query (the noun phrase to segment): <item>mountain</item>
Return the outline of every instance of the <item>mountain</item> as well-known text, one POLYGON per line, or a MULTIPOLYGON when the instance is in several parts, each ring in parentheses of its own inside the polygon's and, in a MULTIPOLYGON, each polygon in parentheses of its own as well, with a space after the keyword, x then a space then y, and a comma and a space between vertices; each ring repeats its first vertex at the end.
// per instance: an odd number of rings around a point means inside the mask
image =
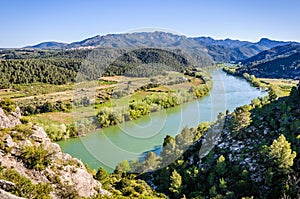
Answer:
POLYGON ((65 43, 55 42, 51 42, 52 41, 48 42, 44 42, 36 45, 24 47, 25 48, 41 49, 55 49, 64 48, 68 45, 65 43))
POLYGON ((223 40, 216 40, 210 37, 188 37, 165 32, 135 32, 137 33, 113 34, 109 34, 101 36, 99 35, 80 41, 68 44, 56 43, 50 42, 43 43, 33 46, 29 46, 25 48, 51 49, 52 48, 73 49, 102 47, 109 48, 136 48, 140 47, 147 48, 151 47, 154 48, 164 48, 181 49, 193 55, 197 54, 202 56, 200 58, 207 57, 213 61, 220 62, 233 62, 246 59, 272 47, 280 45, 290 44, 296 42, 287 42, 275 41, 264 38, 259 41, 260 42, 255 43, 247 41, 243 41, 227 39, 223 40))
POLYGON ((213 45, 226 46, 224 47, 234 48, 250 44, 252 43, 247 41, 233 40, 228 38, 224 40, 216 40, 210 37, 196 37, 191 39, 198 42, 202 44, 202 45, 206 45, 208 46, 213 45))
POLYGON ((242 75, 243 73, 247 73, 253 75, 257 77, 272 78, 285 78, 300 79, 300 44, 290 44, 282 46, 277 46, 268 50, 262 52, 250 58, 243 61, 243 66, 242 66, 236 70, 237 74, 242 75))
POLYGON ((254 56, 249 58, 242 61, 242 64, 249 66, 257 64, 262 63, 276 59, 276 58, 289 56, 295 53, 300 52, 300 45, 298 44, 288 44, 286 45, 273 47, 273 48, 263 51, 260 53, 254 56))
POLYGON ((289 42, 279 41, 271 40, 267 38, 260 38, 262 39, 258 42, 256 44, 269 48, 274 48, 272 47, 279 46, 289 44, 296 44, 296 42, 289 42))
POLYGON ((151 32, 147 33, 141 32, 142 33, 119 34, 110 34, 102 36, 99 35, 91 38, 86 39, 82 41, 72 43, 68 45, 68 48, 85 47, 108 47, 121 48, 142 47, 172 47, 176 46, 181 42, 187 43, 188 45, 197 46, 197 44, 192 42, 188 41, 187 37, 164 32, 151 32))

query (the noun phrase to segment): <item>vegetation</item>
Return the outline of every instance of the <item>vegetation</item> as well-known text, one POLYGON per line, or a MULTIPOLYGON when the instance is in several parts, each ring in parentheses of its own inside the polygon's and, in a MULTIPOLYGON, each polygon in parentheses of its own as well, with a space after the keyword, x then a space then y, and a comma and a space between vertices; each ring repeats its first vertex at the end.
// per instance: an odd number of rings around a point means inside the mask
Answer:
POLYGON ((16 105, 11 99, 7 98, 3 100, 0 100, 0 108, 2 108, 5 112, 7 114, 11 112, 15 112, 16 110, 16 105))
POLYGON ((179 91, 175 93, 157 94, 148 95, 140 100, 135 100, 129 103, 128 106, 119 107, 103 108, 98 112, 97 116, 100 127, 106 127, 127 121, 136 119, 155 111, 165 108, 170 108, 193 99, 201 98, 209 93, 209 86, 203 86, 201 87, 191 87, 189 91, 179 91))
MULTIPOLYGON (((159 157, 152 152, 148 153, 143 161, 124 161, 119 164, 113 174, 108 175, 103 169, 99 169, 98 178, 105 184, 104 179, 99 177, 100 172, 109 179, 117 175, 122 175, 121 181, 135 180, 142 178, 155 187, 157 192, 162 192, 172 198, 251 198, 255 197, 270 198, 297 198, 299 194, 299 165, 294 163, 299 162, 300 145, 299 147, 300 123, 299 106, 300 90, 294 88, 289 96, 276 100, 269 96, 253 100, 251 104, 236 108, 234 112, 224 115, 220 114, 217 121, 213 124, 204 123, 195 128, 185 128, 176 137, 166 136, 159 157), (220 131, 219 137, 213 137, 220 131), (141 176, 132 173, 143 173, 141 176), (221 140, 214 144, 214 140, 221 140)), ((115 184, 110 182, 105 185, 116 189, 115 184)), ((131 187, 131 182, 124 186, 131 187)))
POLYGON ((176 71, 178 72, 183 71, 190 65, 188 60, 184 57, 176 53, 161 49, 147 48, 142 49, 134 50, 124 54, 115 60, 107 69, 105 74, 110 75, 124 75, 136 77, 143 77, 156 76, 164 71, 176 71))
MULTIPOLYGON (((21 197, 36 199, 50 199, 50 192, 53 190, 50 184, 39 183, 37 184, 32 183, 31 180, 21 175, 16 171, 13 169, 7 168, 1 168, 0 170, 0 179, 7 180, 15 184, 9 188, 9 192, 21 197)), ((1 163, 0 166, 1 167, 1 163)))
POLYGON ((78 71, 80 66, 80 62, 75 60, 68 60, 60 59, 62 60, 52 59, 30 59, 26 60, 0 60, 0 77, 1 81, 0 84, 0 88, 9 88, 11 84, 26 84, 31 83, 40 82, 59 85, 64 84, 68 82, 74 82, 76 79, 76 71, 78 71))
POLYGON ((20 157, 28 169, 43 170, 50 164, 50 158, 52 154, 46 149, 45 150, 44 146, 38 146, 32 145, 34 146, 26 146, 22 149, 22 153, 20 157))
POLYGON ((293 87, 297 85, 297 81, 296 80, 286 79, 278 79, 262 78, 258 78, 253 75, 247 74, 249 73, 244 73, 241 75, 237 70, 239 66, 236 66, 232 67, 226 67, 222 68, 222 70, 231 75, 237 76, 241 76, 254 86, 264 90, 268 90, 274 100, 278 97, 288 96, 291 91, 293 87))
MULTIPOLYGON (((149 186, 144 180, 138 179, 137 179, 135 174, 131 174, 126 172, 117 171, 117 170, 112 174, 108 174, 101 166, 96 173, 95 178, 101 182, 103 188, 111 192, 113 196, 108 196, 104 197, 99 195, 92 198, 96 199, 105 198, 118 198, 122 199, 129 198, 152 198, 156 199, 161 198, 166 198, 165 194, 158 193, 149 186)), ((128 161, 123 161, 122 165, 126 164, 128 169, 128 161)))
MULTIPOLYGON (((209 128, 204 128, 205 130, 200 138, 191 142, 185 153, 174 158, 174 154, 178 154, 177 150, 181 147, 178 140, 180 134, 176 136, 177 140, 169 136, 166 136, 160 156, 156 158, 162 167, 157 167, 158 170, 148 173, 143 174, 142 178, 152 182, 157 186, 157 190, 164 193, 173 198, 179 198, 183 197, 190 198, 202 197, 227 198, 257 197, 268 198, 276 198, 280 197, 295 198, 299 196, 299 185, 297 179, 299 179, 299 165, 294 163, 299 162, 299 137, 300 133, 299 128, 299 105, 300 91, 294 88, 289 97, 280 98, 277 100, 270 100, 270 97, 260 98, 252 101, 251 105, 237 108, 232 114, 228 114, 222 119, 221 115, 218 121, 210 128, 215 129, 223 121, 225 122, 220 137, 221 141, 215 145, 209 153, 200 160, 199 154, 209 139, 209 128), (161 163, 172 155, 174 159, 172 164, 162 165, 161 163)), ((185 133, 188 137, 192 136, 185 133)))

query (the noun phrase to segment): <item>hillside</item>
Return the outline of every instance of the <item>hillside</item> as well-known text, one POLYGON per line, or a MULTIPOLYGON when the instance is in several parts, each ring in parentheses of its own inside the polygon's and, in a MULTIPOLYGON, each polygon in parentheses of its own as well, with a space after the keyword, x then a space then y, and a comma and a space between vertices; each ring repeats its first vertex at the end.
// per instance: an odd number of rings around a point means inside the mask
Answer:
POLYGON ((98 181, 93 179, 93 175, 89 173, 83 163, 77 159, 73 158, 69 155, 62 152, 58 144, 52 143, 45 132, 43 128, 32 124, 21 124, 20 120, 21 116, 17 108, 12 104, 5 104, 1 103, 0 114, 1 121, 0 126, 0 198, 16 198, 6 192, 9 192, 17 196, 28 198, 73 198, 84 197, 88 198, 98 195, 111 194, 103 189, 98 181))
POLYGON ((262 78, 278 78, 295 79, 299 79, 300 77, 300 53, 295 53, 295 54, 282 58, 278 58, 271 61, 266 61, 268 62, 258 64, 250 67, 242 67, 238 69, 237 70, 238 74, 249 73, 247 74, 255 75, 255 77, 262 78))
MULTIPOLYGON (((199 62, 206 62, 197 56, 192 57, 192 55, 178 49, 169 50, 149 48, 131 49, 126 50, 124 49, 99 48, 91 50, 79 50, 57 51, 50 50, 44 51, 34 51, 30 50, 22 51, 13 51, 9 50, 3 51, 3 57, 7 57, 0 61, 0 88, 8 88, 13 84, 45 83, 59 85, 77 81, 78 73, 84 74, 86 79, 93 80, 97 79, 103 75, 123 75, 126 71, 128 76, 145 76, 161 74, 162 70, 178 71, 176 72, 184 71, 187 67, 198 66, 199 62), (131 74, 135 71, 140 71, 140 74, 131 74), (139 67, 145 67, 143 70, 139 67)), ((211 62, 206 64, 211 66, 211 62)))
POLYGON ((300 45, 298 44, 287 44, 289 45, 278 46, 264 51, 254 56, 249 58, 242 61, 242 65, 243 64, 247 66, 257 65, 258 64, 263 63, 274 60, 274 59, 286 57, 298 52, 300 52, 300 45))
POLYGON ((173 198, 240 198, 244 197, 251 198, 299 198, 300 194, 299 189, 299 159, 300 147, 299 143, 300 129, 300 110, 299 106, 300 90, 298 83, 298 91, 295 87, 289 96, 275 100, 268 97, 254 100, 249 106, 238 107, 233 113, 219 116, 218 121, 210 127, 206 124, 202 124, 195 128, 186 128, 174 138, 170 136, 166 137, 159 158, 153 153, 149 153, 141 165, 132 167, 137 172, 146 172, 141 177, 155 187, 158 192, 162 192, 173 198), (177 160, 170 164, 166 164, 171 159, 177 160), (177 154, 181 154, 182 150, 186 151, 182 156, 177 154))
POLYGON ((243 61, 243 66, 239 67, 236 71, 238 75, 243 75, 243 73, 247 73, 253 75, 257 77, 266 78, 281 78, 300 79, 300 45, 292 44, 288 44, 290 45, 278 46, 262 52, 250 58, 243 61))
POLYGON ((108 67, 106 70, 106 74, 111 75, 124 75, 141 77, 162 74, 162 72, 167 70, 172 71, 182 72, 187 68, 192 66, 188 58, 181 54, 161 49, 147 48, 143 48, 141 49, 133 50, 125 53, 119 57, 112 63, 108 67))

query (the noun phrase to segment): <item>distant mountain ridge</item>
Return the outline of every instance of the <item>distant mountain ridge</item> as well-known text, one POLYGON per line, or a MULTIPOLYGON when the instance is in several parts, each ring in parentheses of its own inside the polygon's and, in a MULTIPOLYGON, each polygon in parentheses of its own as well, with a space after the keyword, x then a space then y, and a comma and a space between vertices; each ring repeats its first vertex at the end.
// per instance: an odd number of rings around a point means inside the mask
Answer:
POLYGON ((275 46, 279 46, 289 44, 296 44, 296 42, 290 42, 276 41, 265 38, 261 39, 260 41, 255 43, 247 41, 243 41, 227 39, 223 40, 216 40, 210 37, 188 37, 165 32, 135 32, 137 33, 113 34, 109 34, 101 36, 99 35, 80 41, 68 44, 56 42, 45 42, 32 46, 28 46, 24 48, 41 49, 69 49, 92 48, 102 47, 113 48, 133 48, 142 47, 165 48, 182 49, 192 54, 199 54, 203 57, 207 56, 216 62, 233 62, 246 59, 275 46))
POLYGON ((42 49, 46 49, 61 48, 65 48, 67 45, 67 43, 63 43, 59 42, 50 41, 48 42, 43 42, 36 45, 24 47, 27 48, 42 49))

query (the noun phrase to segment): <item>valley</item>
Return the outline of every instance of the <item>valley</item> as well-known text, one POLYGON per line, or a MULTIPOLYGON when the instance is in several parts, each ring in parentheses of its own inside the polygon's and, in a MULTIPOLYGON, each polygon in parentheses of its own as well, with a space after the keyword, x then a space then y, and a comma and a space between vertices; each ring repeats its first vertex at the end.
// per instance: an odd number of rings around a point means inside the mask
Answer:
POLYGON ((299 89, 300 68, 299 43, 278 41, 263 38, 257 42, 251 42, 227 39, 223 40, 216 40, 209 37, 187 37, 165 32, 139 32, 141 33, 112 34, 97 36, 73 43, 47 42, 18 49, 0 49, 0 197, 2 192, 28 198, 176 198, 278 198, 299 198, 299 138, 300 134, 299 89), (77 178, 81 179, 81 183, 76 183, 77 178), (91 188, 86 190, 81 187, 91 188))

